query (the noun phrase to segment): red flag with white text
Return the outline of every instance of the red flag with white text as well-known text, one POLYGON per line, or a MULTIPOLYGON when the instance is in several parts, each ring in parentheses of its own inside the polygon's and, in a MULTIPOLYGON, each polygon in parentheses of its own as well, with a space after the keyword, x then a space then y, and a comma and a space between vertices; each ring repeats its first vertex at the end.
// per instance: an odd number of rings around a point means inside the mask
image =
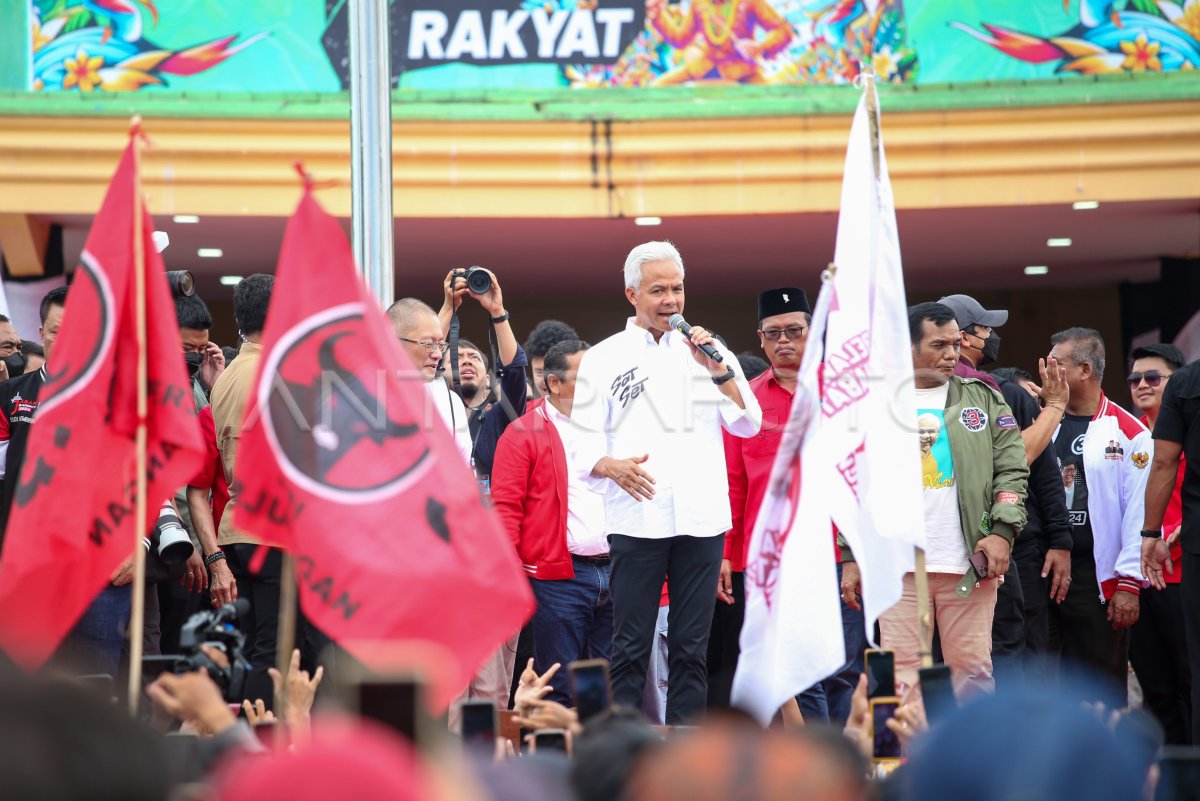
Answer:
POLYGON ((197 471, 204 454, 180 344, 174 307, 162 260, 152 242, 153 223, 138 195, 134 132, 120 162, 82 252, 64 307, 61 328, 47 356, 46 371, 19 475, 6 475, 6 481, 19 481, 10 513, 0 566, 0 647, 27 670, 42 666, 135 546, 137 392, 136 269, 135 221, 140 213, 147 327, 148 407, 147 517, 144 537, 155 523, 160 505, 197 471))
POLYGON ((308 187, 286 230, 263 339, 263 355, 253 394, 247 404, 235 474, 239 486, 234 515, 238 528, 294 551, 301 608, 310 621, 370 667, 384 668, 379 655, 396 642, 432 646, 445 658, 430 703, 443 710, 484 661, 519 628, 534 607, 528 581, 494 511, 484 507, 474 476, 455 448, 450 433, 430 406, 424 381, 400 348, 390 325, 358 276, 342 226, 320 207, 308 187))

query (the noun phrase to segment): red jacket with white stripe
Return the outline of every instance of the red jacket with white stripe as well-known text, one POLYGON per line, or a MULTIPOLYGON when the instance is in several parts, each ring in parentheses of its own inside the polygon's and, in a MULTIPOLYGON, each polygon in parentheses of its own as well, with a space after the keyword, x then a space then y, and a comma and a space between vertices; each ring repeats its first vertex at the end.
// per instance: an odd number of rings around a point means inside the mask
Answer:
POLYGON ((567 542, 568 495, 566 453, 556 426, 547 417, 543 404, 539 405, 511 423, 498 442, 491 475, 492 501, 504 524, 527 574, 539 580, 557 580, 574 578, 574 570, 567 542))
POLYGON ((1143 522, 1145 489, 1153 456, 1153 440, 1147 428, 1132 415, 1102 395, 1098 408, 1087 430, 1082 453, 1088 490, 1088 513, 1093 534, 1095 567, 1101 595, 1107 601, 1117 589, 1138 594, 1141 587, 1148 586, 1140 570, 1141 528, 1143 522))

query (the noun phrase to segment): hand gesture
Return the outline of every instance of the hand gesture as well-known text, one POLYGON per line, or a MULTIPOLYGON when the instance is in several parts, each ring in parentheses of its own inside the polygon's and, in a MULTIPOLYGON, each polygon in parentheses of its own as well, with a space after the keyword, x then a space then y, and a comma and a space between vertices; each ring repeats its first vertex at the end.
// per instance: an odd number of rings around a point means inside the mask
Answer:
POLYGON ((723 559, 721 565, 717 590, 717 598, 730 606, 736 602, 732 593, 732 569, 731 560, 727 559, 723 559))
POLYGON ((1052 577, 1049 595, 1051 599, 1060 604, 1064 601, 1070 588, 1071 576, 1071 559, 1069 550, 1053 548, 1047 551, 1042 571, 1042 578, 1052 577))
POLYGON ((198 374, 199 382, 207 389, 211 389, 217 378, 226 367, 224 354, 219 346, 209 341, 201 352, 201 362, 198 374))
POLYGON ((869 709, 867 674, 863 673, 860 677, 852 697, 851 711, 844 728, 844 733, 853 741, 858 744, 861 753, 868 759, 873 758, 873 746, 868 719, 869 709))
POLYGON ((1135 624, 1139 616, 1139 600, 1138 596, 1124 590, 1116 590, 1108 605, 1107 618, 1112 625, 1113 630, 1118 630, 1130 628, 1135 624))
POLYGON ((572 729, 578 725, 578 717, 576 712, 556 702, 547 700, 537 700, 530 703, 527 711, 517 716, 516 721, 523 728, 535 730, 540 729, 553 728, 572 729))
POLYGON ((283 701, 282 713, 285 720, 290 723, 307 720, 315 699, 315 695, 324 674, 323 666, 318 666, 311 678, 308 672, 300 668, 300 649, 295 649, 292 653, 289 669, 285 679, 274 666, 267 669, 274 685, 276 696, 283 701))
POLYGON ((655 482, 651 475, 639 466, 648 460, 648 453, 643 455, 622 459, 606 457, 599 463, 602 469, 600 474, 610 479, 637 501, 653 498, 655 482))
POLYGON ((267 710, 264 700, 261 698, 252 703, 247 699, 243 701, 242 706, 243 713, 251 727, 255 727, 261 723, 270 723, 276 720, 275 716, 271 710, 267 710))
POLYGON ((916 736, 928 730, 928 725, 922 699, 915 699, 898 707, 893 717, 886 721, 887 728, 897 735, 900 741, 903 752, 907 753, 910 741, 916 736))
POLYGON ((226 703, 219 689, 205 671, 199 670, 194 672, 180 675, 165 673, 146 688, 146 693, 162 711, 193 726, 202 731, 209 731, 216 736, 236 724, 236 719, 226 703))
POLYGON ((1057 405, 1065 411, 1066 404, 1069 399, 1069 388, 1065 376, 1066 371, 1055 358, 1051 357, 1047 359, 1039 359, 1039 374, 1042 382, 1040 386, 1034 385, 1044 406, 1057 405))
POLYGON ((862 609, 861 600, 861 574, 857 562, 844 562, 842 577, 840 584, 842 600, 852 609, 857 611, 862 609))
POLYGON ((717 377, 725 374, 728 368, 724 363, 713 360, 697 347, 702 344, 717 345, 715 338, 705 329, 699 326, 693 326, 689 337, 684 339, 688 346, 696 363, 707 370, 712 376, 717 377))
POLYGON ((553 689, 549 681, 561 667, 560 663, 555 663, 543 674, 539 676, 534 669, 534 659, 530 658, 519 679, 518 687, 514 696, 514 709, 520 716, 532 711, 532 704, 543 699, 553 689))

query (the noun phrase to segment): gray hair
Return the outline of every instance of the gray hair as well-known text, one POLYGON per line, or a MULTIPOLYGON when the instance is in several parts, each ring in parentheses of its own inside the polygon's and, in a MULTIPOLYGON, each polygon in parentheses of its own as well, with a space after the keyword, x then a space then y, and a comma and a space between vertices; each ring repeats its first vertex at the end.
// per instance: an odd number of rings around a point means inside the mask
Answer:
POLYGON ((625 262, 624 269, 624 278, 626 288, 637 290, 640 286, 642 279, 642 267, 646 264, 661 261, 674 261, 679 268, 682 278, 684 274, 684 267, 681 255, 672 243, 668 241, 652 241, 640 245, 631 250, 625 262))
POLYGON ((387 308, 386 313, 398 335, 405 336, 416 326, 419 318, 426 315, 436 318, 437 314, 428 304, 416 298, 409 297, 397 300, 387 308))
POLYGON ((1094 329, 1081 327, 1072 327, 1054 334, 1050 339, 1051 347, 1067 342, 1072 343, 1071 360, 1075 365, 1090 364, 1098 380, 1103 378, 1105 367, 1105 348, 1103 340, 1099 332, 1094 329))

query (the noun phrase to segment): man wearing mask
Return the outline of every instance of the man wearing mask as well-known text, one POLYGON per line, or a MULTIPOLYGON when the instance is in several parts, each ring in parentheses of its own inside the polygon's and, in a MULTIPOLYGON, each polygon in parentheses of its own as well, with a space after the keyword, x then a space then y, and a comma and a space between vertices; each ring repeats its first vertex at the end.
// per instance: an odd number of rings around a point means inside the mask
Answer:
MULTIPOLYGON (((1014 545, 1010 570, 999 589, 993 628, 993 658, 998 680, 1003 684, 1006 672, 1018 678, 1023 656, 1028 649, 1031 662, 1048 651, 1049 632, 1048 599, 1060 604, 1065 597, 1070 580, 1072 543, 1061 478, 1053 452, 1046 447, 1062 417, 1069 392, 1060 366, 1042 364, 1044 411, 1022 386, 998 376, 991 375, 1020 428, 1030 472, 1026 506, 1029 520, 1014 545)), ((988 310, 968 295, 958 294, 945 297, 938 301, 952 310, 961 329, 960 358, 954 374, 963 376, 986 375, 977 369, 996 364, 1001 340, 998 330, 1008 321, 1008 310, 988 310)))

